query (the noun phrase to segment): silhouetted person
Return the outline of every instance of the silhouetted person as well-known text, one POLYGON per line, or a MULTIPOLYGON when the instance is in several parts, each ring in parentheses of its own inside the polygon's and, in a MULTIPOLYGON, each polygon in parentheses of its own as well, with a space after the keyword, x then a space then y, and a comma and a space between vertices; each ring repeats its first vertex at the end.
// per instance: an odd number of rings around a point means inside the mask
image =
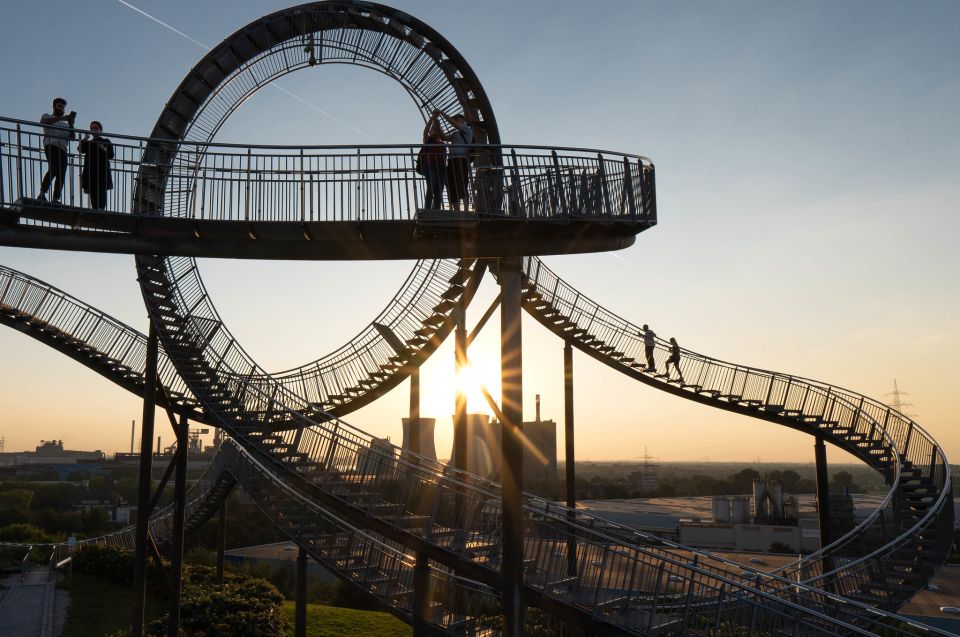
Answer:
POLYGON ((421 170, 426 182, 426 194, 424 208, 429 209, 441 209, 443 205, 442 200, 443 191, 446 180, 446 153, 445 140, 439 124, 439 111, 435 110, 426 124, 423 133, 423 144, 432 146, 422 148, 419 155, 421 170))
POLYGON ((106 208, 107 198, 107 191, 113 188, 110 160, 114 157, 112 142, 108 139, 101 136, 102 130, 102 124, 98 121, 92 121, 89 126, 90 130, 93 134, 92 139, 88 133, 79 143, 79 152, 83 157, 83 166, 81 174, 81 184, 83 191, 89 194, 91 208, 102 210, 106 208))
POLYGON ((645 356, 647 364, 647 371, 655 372, 656 370, 654 358, 654 351, 656 343, 656 333, 649 329, 648 325, 644 324, 640 332, 637 333, 643 337, 645 356))
POLYGON ((665 369, 665 373, 669 380, 670 372, 670 366, 672 363, 676 370, 682 385, 684 382, 683 376, 679 366, 680 360, 680 348, 675 338, 671 336, 670 341, 671 346, 670 355, 666 362, 665 369))
POLYGON ((473 129, 467 122, 463 114, 458 114, 451 117, 440 111, 440 115, 455 129, 446 137, 449 142, 447 176, 447 185, 448 199, 452 209, 466 211, 469 205, 470 146, 473 142, 473 129))
POLYGON ((46 113, 42 116, 40 121, 44 126, 43 146, 48 165, 48 169, 42 180, 37 200, 46 201, 49 188, 52 180, 54 187, 52 198, 53 203, 59 203, 61 196, 68 160, 70 139, 74 137, 73 127, 75 122, 76 112, 65 114, 66 100, 61 97, 56 97, 52 102, 53 113, 46 113))

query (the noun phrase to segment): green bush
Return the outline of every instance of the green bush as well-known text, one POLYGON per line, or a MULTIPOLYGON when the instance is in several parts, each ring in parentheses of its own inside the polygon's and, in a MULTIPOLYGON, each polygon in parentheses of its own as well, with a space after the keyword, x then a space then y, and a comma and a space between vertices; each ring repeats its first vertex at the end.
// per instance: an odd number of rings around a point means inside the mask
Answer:
POLYGON ((773 541, 770 545, 768 549, 768 553, 787 554, 792 554, 797 552, 789 545, 779 541, 773 541))
POLYGON ((24 523, 17 523, 0 527, 0 541, 18 543, 24 543, 28 544, 41 543, 46 544, 55 543, 63 538, 49 533, 30 524, 24 523))
MULTIPOLYGON (((81 545, 80 549, 74 554, 73 567, 75 572, 86 574, 110 581, 130 586, 133 580, 133 572, 134 554, 130 550, 109 546, 81 545)), ((166 573, 158 567, 152 558, 147 560, 147 585, 150 590, 166 594, 166 573)), ((169 568, 169 564, 164 562, 164 569, 169 568)))
MULTIPOLYGON (((208 567, 191 567, 184 573, 181 607, 181 630, 184 635, 192 637, 212 637, 216 635, 229 635, 237 637, 280 637, 285 634, 285 621, 282 607, 283 597, 276 588, 264 580, 248 578, 238 574, 224 573, 224 587, 218 587, 215 569, 208 567)), ((167 618, 163 617, 151 623, 145 632, 152 637, 163 637, 166 633, 167 618)))

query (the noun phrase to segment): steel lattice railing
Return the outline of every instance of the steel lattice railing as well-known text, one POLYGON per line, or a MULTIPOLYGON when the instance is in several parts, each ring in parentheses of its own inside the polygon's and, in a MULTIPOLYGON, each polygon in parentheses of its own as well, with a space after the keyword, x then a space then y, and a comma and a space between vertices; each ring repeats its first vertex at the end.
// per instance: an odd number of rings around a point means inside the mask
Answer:
MULTIPOLYGON (((410 463, 397 455, 399 450, 339 421, 317 424, 295 407, 303 401, 275 386, 269 394, 218 381, 207 386, 206 406, 247 445, 274 454, 278 463, 298 472, 303 469, 340 515, 351 514, 395 525, 396 534, 414 534, 433 545, 496 571, 500 560, 499 498, 492 485, 463 474, 452 474, 428 463, 410 463), (264 434, 262 417, 250 421, 250 414, 283 413, 285 422, 300 420, 302 429, 264 434), (419 529, 410 529, 410 518, 419 519, 419 529), (417 508, 427 502, 430 509, 417 508)), ((548 583, 539 589, 543 598, 589 610, 589 614, 626 629, 635 629, 636 615, 625 612, 637 601, 621 595, 609 599, 612 573, 630 578, 617 583, 650 582, 649 570, 671 558, 658 554, 656 559, 616 538, 571 522, 565 517, 549 518, 540 510, 528 510, 526 554, 558 555, 557 546, 570 539, 589 554, 601 556, 576 575, 575 591, 551 585, 569 580, 566 558, 547 559, 541 572, 531 572, 528 558, 528 577, 548 583)), ((772 626, 801 625, 811 616, 822 623, 818 607, 852 622, 870 622, 875 610, 814 589, 802 589, 802 604, 813 610, 780 612, 779 607, 798 597, 800 588, 783 579, 774 583, 769 592, 760 589, 762 582, 745 581, 743 575, 721 578, 686 562, 677 564, 678 573, 695 572, 692 576, 674 575, 687 583, 690 598, 720 618, 728 605, 718 591, 731 584, 765 597, 762 612, 755 604, 750 611, 772 626), (704 600, 704 595, 717 593, 720 597, 704 600)), ((239 349, 210 347, 211 339, 179 329, 176 334, 168 334, 171 346, 179 353, 181 372, 203 383, 218 377, 239 357, 239 349)), ((152 306, 167 312, 190 300, 174 294, 150 300, 152 306)), ((140 262, 143 277, 163 270, 162 260, 140 262)), ((677 603, 678 612, 689 619, 692 606, 677 603)), ((669 617, 666 609, 657 609, 658 622, 669 617)), ((193 325, 189 319, 177 325, 193 325)), ((573 514, 581 521, 587 516, 573 514)))
MULTIPOLYGON (((364 468, 397 466, 394 452, 384 455, 371 450, 375 448, 373 439, 341 423, 337 427, 334 439, 338 444, 324 443, 325 435, 329 440, 328 430, 314 428, 297 437, 296 433, 290 431, 291 441, 297 440, 297 452, 313 459, 322 458, 330 462, 330 467, 339 467, 345 476, 355 472, 361 464, 364 468), (377 463, 378 456, 382 462, 377 463)), ((581 514, 575 514, 576 523, 571 527, 577 530, 567 533, 576 537, 582 554, 581 565, 586 559, 588 563, 613 564, 605 555, 607 550, 615 550, 618 556, 614 560, 623 560, 624 546, 648 543, 647 551, 656 556, 650 562, 661 562, 670 552, 660 547, 669 547, 668 543, 640 534, 628 533, 614 525, 590 518, 581 514), (598 545, 586 542, 592 533, 606 539, 598 545), (581 527, 588 529, 581 532, 581 527)), ((491 508, 490 502, 496 502, 498 495, 496 485, 470 476, 460 474, 453 482, 453 489, 446 501, 459 494, 455 485, 468 482, 472 490, 481 490, 477 502, 472 508, 479 511, 487 510, 481 517, 487 519, 497 519, 495 506, 491 508)), ((567 559, 557 547, 566 542, 542 543, 534 551, 547 556, 542 582, 560 582, 567 577, 562 568, 567 559)), ((553 525, 569 524, 568 519, 570 512, 563 508, 531 500, 531 516, 541 516, 549 522, 550 530, 543 530, 543 534, 553 538, 559 537, 553 525)), ((755 573, 744 576, 738 571, 733 572, 731 564, 716 569, 708 564, 708 558, 698 558, 701 562, 700 569, 712 573, 723 573, 723 577, 751 587, 756 585, 755 578, 762 577, 755 573)), ((383 480, 383 476, 363 475, 362 484, 381 487, 396 479, 396 475, 383 480)), ((771 590, 781 589, 790 591, 790 581, 764 578, 762 582, 768 582, 771 590)), ((453 524, 445 528, 468 528, 466 520, 455 519, 453 524)), ((676 583, 683 575, 667 571, 668 582, 671 574, 675 579, 671 581, 676 583)), ((434 465, 431 472, 442 475, 444 468, 434 465)), ((477 535, 473 540, 476 547, 484 538, 477 535)), ((598 599, 605 599, 598 588, 594 596, 598 599)), ((828 595, 824 598, 832 604, 834 599, 828 595)), ((417 466, 426 467, 425 461, 421 460, 417 466)), ((290 449, 280 456, 291 456, 290 449)), ((456 509, 447 515, 458 516, 456 509)), ((395 487, 380 489, 388 492, 395 487)), ((671 558, 676 560, 675 551, 671 558)), ((407 473, 406 468, 401 473, 407 473)))
MULTIPOLYGON (((108 315, 90 306, 61 290, 7 267, 0 266, 0 320, 22 331, 45 335, 51 344, 78 351, 76 357, 132 391, 142 393, 147 340, 143 334, 108 315)), ((158 378, 166 396, 170 397, 174 405, 181 407, 190 417, 200 420, 199 404, 177 372, 170 360, 161 351, 158 366, 158 378)))
POLYGON ((524 265, 528 294, 528 308, 536 315, 538 302, 570 321, 558 327, 555 317, 548 324, 604 361, 658 385, 672 385, 675 389, 698 395, 704 402, 717 401, 755 415, 775 419, 800 430, 822 435, 882 472, 891 489, 877 509, 841 539, 781 571, 788 580, 799 578, 846 595, 857 595, 883 606, 897 608, 904 598, 878 596, 872 587, 895 574, 883 562, 912 563, 922 572, 916 573, 912 590, 918 590, 945 558, 949 541, 937 550, 920 550, 920 540, 947 537, 952 526, 952 492, 947 460, 934 439, 915 422, 886 405, 857 393, 807 379, 720 361, 688 350, 681 350, 682 381, 670 378, 665 367, 671 344, 658 338, 653 356, 658 373, 646 373, 644 344, 640 328, 587 298, 548 269, 539 259, 526 259, 524 265), (919 519, 910 519, 905 510, 902 489, 908 477, 929 482, 929 498, 919 519))
MULTIPOLYGON (((211 221, 308 223, 412 220, 425 205, 425 181, 415 170, 420 145, 384 146, 251 146, 157 140, 112 134, 111 189, 107 191, 106 211, 211 221)), ((656 221, 654 167, 648 159, 636 155, 575 148, 489 145, 478 145, 470 149, 473 160, 469 169, 470 200, 473 211, 513 218, 584 218, 656 221)), ((40 195, 42 178, 49 168, 43 147, 44 125, 0 117, 0 205, 8 207, 40 195)), ((90 197, 81 184, 82 162, 80 154, 69 151, 61 203, 77 207, 90 207, 90 197)), ((99 183, 88 183, 88 192, 100 189, 99 183)), ((87 180, 99 178, 100 172, 91 170, 87 180)))

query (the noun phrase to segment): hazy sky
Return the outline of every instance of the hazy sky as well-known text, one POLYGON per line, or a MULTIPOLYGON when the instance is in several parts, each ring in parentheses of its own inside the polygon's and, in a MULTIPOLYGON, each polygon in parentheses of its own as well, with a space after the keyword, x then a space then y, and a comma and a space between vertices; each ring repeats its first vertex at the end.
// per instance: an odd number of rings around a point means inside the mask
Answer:
MULTIPOLYGON (((896 378, 914 415, 956 462, 960 446, 955 388, 960 386, 960 354, 957 238, 960 222, 960 4, 953 2, 501 2, 398 2, 399 7, 436 28, 464 54, 486 87, 505 143, 580 146, 647 155, 657 165, 659 224, 622 252, 546 259, 549 266, 606 307, 692 349, 723 359, 814 378, 882 399, 896 378)), ((57 94, 67 98, 83 124, 98 118, 109 131, 146 136, 174 88, 205 51, 197 42, 213 46, 237 28, 287 3, 244 0, 130 0, 170 29, 116 0, 6 2, 0 27, 0 115, 37 120, 57 94)), ((266 369, 282 369, 317 357, 339 346, 380 310, 409 272, 407 264, 392 262, 314 264, 204 260, 202 275, 230 328, 266 369)), ((647 451, 663 460, 812 460, 812 439, 789 430, 663 395, 578 354, 575 363, 578 458, 633 459, 647 451)), ((32 449, 41 439, 59 438, 70 448, 128 449, 131 418, 140 420, 140 401, 76 363, 14 330, 0 329, 0 431, 8 450, 32 449)), ((278 82, 331 117, 279 91, 264 90, 239 109, 218 138, 223 141, 273 143, 417 143, 422 123, 404 91, 386 77, 357 68, 317 66, 278 82)), ((145 332, 147 324, 131 257, 0 248, 0 262, 52 283, 145 332)), ((562 422, 562 343, 531 320, 524 319, 525 411, 532 418, 535 393, 543 394, 543 416, 562 422)), ((423 368, 424 415, 437 417, 440 456, 450 448, 452 350, 447 345, 423 368)), ((398 440, 407 399, 407 384, 347 419, 357 427, 398 440)), ((495 366, 498 321, 492 321, 472 351, 482 370, 495 366)), ((488 282, 470 315, 475 322, 496 289, 488 282)), ((174 439, 163 419, 157 425, 166 445, 174 439)))

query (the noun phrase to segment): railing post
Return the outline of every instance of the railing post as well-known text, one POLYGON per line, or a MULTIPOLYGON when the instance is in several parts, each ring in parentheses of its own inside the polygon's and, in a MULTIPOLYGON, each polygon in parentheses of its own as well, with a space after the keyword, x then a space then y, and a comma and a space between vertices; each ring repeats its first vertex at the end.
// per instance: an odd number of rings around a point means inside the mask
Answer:
POLYGON ((560 166, 558 155, 555 149, 551 151, 556 176, 559 202, 562 214, 569 217, 569 210, 564 185, 562 172, 560 166))
POLYGON ((249 222, 250 218, 249 212, 250 208, 250 179, 252 155, 251 148, 248 147, 246 156, 247 162, 245 174, 245 190, 244 213, 244 220, 249 222))
POLYGON ((664 563, 661 561, 658 566, 657 575, 652 602, 649 610, 646 634, 648 635, 652 635, 653 623, 656 612, 656 609, 665 567, 664 563))
POLYGON ((5 194, 3 172, 3 162, 4 156, 3 149, 9 145, 1 141, 0 142, 0 204, 6 204, 8 203, 5 198, 5 194))
POLYGON ((606 215, 611 214, 612 210, 609 195, 609 190, 605 167, 605 161, 601 153, 597 153, 598 167, 598 173, 600 180, 603 210, 601 212, 602 215, 606 215))
POLYGON ((18 122, 16 126, 17 142, 17 181, 18 187, 17 198, 21 198, 24 197, 24 187, 23 168, 22 164, 23 160, 23 151, 21 126, 18 122))
POLYGON ((657 212, 655 182, 655 167, 651 164, 648 169, 643 166, 642 160, 638 160, 639 165, 643 182, 644 196, 644 213, 651 222, 656 222, 657 212))
MULTIPOLYGON (((526 216, 522 190, 522 187, 516 149, 511 149, 511 160, 513 167, 513 172, 511 180, 510 195, 509 200, 514 206, 511 212, 512 216, 526 216)), ((508 204, 508 210, 510 209, 508 204)))
POLYGON ((301 218, 301 222, 306 222, 306 194, 305 189, 304 166, 304 152, 302 147, 299 152, 300 170, 300 198, 301 218))
POLYGON ((687 628, 690 609, 693 599, 695 581, 696 569, 698 562, 698 555, 694 555, 688 582, 688 589, 684 606, 681 634, 685 633, 687 628))
POLYGON ((633 182, 631 172, 631 166, 628 158, 624 156, 624 189, 628 206, 629 214, 632 216, 636 216, 636 204, 633 186, 633 182))
POLYGON ((911 419, 908 429, 907 434, 903 448, 901 454, 903 459, 906 460, 908 450, 911 440, 914 428, 914 424, 911 419))

